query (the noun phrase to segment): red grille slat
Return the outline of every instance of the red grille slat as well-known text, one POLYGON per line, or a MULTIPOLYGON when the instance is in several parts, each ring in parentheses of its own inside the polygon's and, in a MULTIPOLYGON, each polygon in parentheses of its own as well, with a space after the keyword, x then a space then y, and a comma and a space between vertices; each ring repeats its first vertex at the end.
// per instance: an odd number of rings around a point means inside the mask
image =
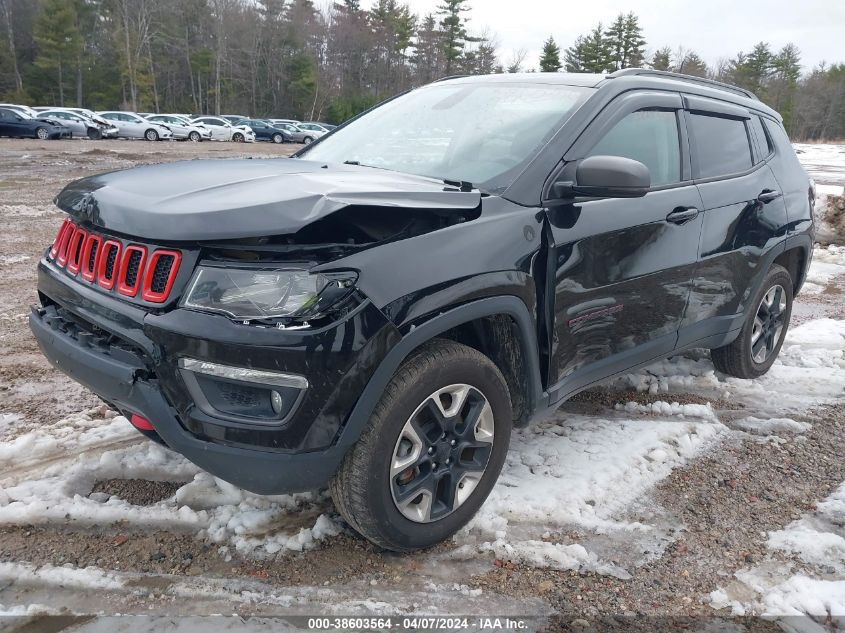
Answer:
POLYGON ((83 229, 77 228, 70 239, 66 253, 67 266, 66 267, 68 272, 75 275, 79 272, 83 245, 89 234, 83 229))
POLYGON ((100 246, 102 239, 98 236, 90 233, 82 249, 81 264, 81 276, 89 282, 93 282, 96 278, 98 259, 100 252, 100 246))
POLYGON ((147 252, 145 247, 133 244, 126 247, 123 254, 117 279, 119 293, 126 296, 135 297, 138 293, 141 283, 147 252))
POLYGON ((121 249, 121 244, 114 240, 108 240, 103 243, 97 271, 97 284, 105 289, 110 290, 115 286, 120 259, 121 249))
POLYGON ((181 262, 181 253, 176 251, 160 249, 153 252, 145 271, 142 292, 142 299, 155 303, 161 303, 166 300, 175 281, 181 262), (170 259, 169 268, 165 269, 168 263, 170 259))
POLYGON ((47 258, 72 275, 98 286, 105 291, 116 292, 126 297, 150 303, 162 304, 167 301, 175 283, 182 260, 182 251, 172 249, 149 247, 140 244, 126 243, 122 240, 87 231, 66 218, 62 223, 47 254, 47 258))
POLYGON ((61 243, 67 231, 73 232, 74 226, 69 219, 65 219, 60 227, 49 253, 50 258, 55 259, 58 254, 61 243))

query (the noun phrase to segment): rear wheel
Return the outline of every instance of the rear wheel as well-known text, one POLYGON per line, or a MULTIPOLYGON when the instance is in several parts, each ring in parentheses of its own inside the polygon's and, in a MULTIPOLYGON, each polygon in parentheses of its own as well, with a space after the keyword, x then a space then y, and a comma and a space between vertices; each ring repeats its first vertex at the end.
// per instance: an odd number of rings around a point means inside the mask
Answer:
POLYGON ((775 361, 783 343, 790 321, 793 299, 793 282, 787 270, 776 264, 771 267, 762 285, 749 305, 752 306, 736 339, 729 345, 711 350, 711 358, 717 370, 732 376, 749 379, 756 378, 766 373, 775 361))
POLYGON ((451 341, 437 340, 422 348, 404 363, 393 377, 356 445, 350 450, 330 484, 330 490, 338 510, 351 526, 376 545, 395 551, 410 551, 431 546, 449 537, 466 524, 481 506, 495 484, 505 459, 510 437, 512 413, 508 389, 502 374, 491 360, 476 350, 451 341))
POLYGON ((36 137, 41 140, 48 140, 49 138, 49 133, 47 129, 43 127, 38 127, 36 130, 36 137))
POLYGON ((150 129, 145 132, 145 139, 149 141, 158 141, 159 139, 159 135, 156 130, 152 129, 150 129))

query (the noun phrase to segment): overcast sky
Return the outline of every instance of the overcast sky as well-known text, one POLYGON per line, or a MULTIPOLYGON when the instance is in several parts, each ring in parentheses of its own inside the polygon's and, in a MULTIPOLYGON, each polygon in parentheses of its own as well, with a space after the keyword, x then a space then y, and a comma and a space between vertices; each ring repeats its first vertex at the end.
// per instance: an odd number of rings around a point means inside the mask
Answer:
MULTIPOLYGON (((600 21, 607 25, 620 11, 633 11, 639 16, 649 52, 668 44, 674 51, 680 45, 698 52, 710 65, 722 58, 732 57, 739 51, 748 52, 757 41, 768 41, 775 50, 789 42, 795 43, 802 52, 802 64, 806 70, 821 62, 845 62, 845 0, 632 0, 628 3, 606 0, 469 0, 471 33, 478 33, 486 27, 497 38, 501 59, 506 65, 515 50, 523 48, 528 52, 525 68, 536 68, 543 41, 551 34, 564 50, 576 37, 592 28, 600 21)), ((441 0, 406 0, 415 13, 424 14, 435 11, 441 0)))

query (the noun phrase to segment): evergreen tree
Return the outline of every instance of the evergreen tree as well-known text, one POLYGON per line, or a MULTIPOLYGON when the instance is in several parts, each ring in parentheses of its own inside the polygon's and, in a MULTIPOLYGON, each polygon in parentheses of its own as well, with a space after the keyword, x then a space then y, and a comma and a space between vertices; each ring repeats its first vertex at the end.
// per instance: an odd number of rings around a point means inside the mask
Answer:
POLYGON ((460 65, 464 54, 464 50, 467 42, 478 41, 468 35, 466 27, 466 18, 462 15, 469 11, 469 7, 463 5, 468 0, 445 0, 438 8, 438 13, 441 17, 440 24, 443 34, 442 38, 443 54, 445 62, 445 72, 447 76, 453 73, 460 65))
POLYGON ((794 44, 788 43, 772 59, 772 74, 767 91, 770 105, 782 115, 786 129, 791 130, 793 126, 794 111, 797 89, 800 76, 800 52, 794 44))
POLYGON ((540 59, 539 66, 541 72, 558 72, 562 66, 560 58, 560 49, 551 35, 544 44, 542 55, 540 59))
POLYGON ((572 46, 568 47, 565 53, 564 66, 566 72, 579 73, 587 72, 584 63, 584 55, 587 44, 584 36, 578 36, 572 46))
POLYGON ((620 13, 604 34, 607 53, 608 70, 617 70, 632 67, 642 66, 644 53, 643 50, 646 42, 642 35, 642 30, 639 25, 638 18, 633 12, 629 12, 627 15, 620 13))
POLYGON ((33 33, 38 52, 35 63, 38 68, 55 73, 59 104, 63 107, 65 102, 64 87, 66 70, 75 63, 79 63, 82 47, 82 39, 78 29, 77 16, 74 0, 44 0, 35 21, 33 33))
POLYGON ((652 59, 649 65, 652 69, 662 71, 670 71, 672 67, 671 57, 672 59, 671 49, 667 46, 666 46, 659 49, 653 54, 652 59))
POLYGON ((613 66, 610 60, 610 53, 607 40, 604 35, 602 24, 600 22, 590 34, 586 35, 583 41, 582 58, 583 72, 598 73, 602 73, 611 70, 613 66))
POLYGON ((699 55, 692 51, 688 51, 679 60, 674 72, 700 77, 706 77, 708 73, 707 65, 699 55))

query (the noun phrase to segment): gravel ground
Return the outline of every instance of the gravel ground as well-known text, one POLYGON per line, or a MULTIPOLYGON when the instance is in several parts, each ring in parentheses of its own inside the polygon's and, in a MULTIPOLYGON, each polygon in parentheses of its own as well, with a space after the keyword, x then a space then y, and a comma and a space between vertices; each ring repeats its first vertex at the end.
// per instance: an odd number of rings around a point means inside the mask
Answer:
MULTIPOLYGON (((581 630, 634 625, 626 616, 646 614, 665 619, 640 621, 638 626, 684 625, 686 616, 722 616, 705 603, 707 594, 730 579, 735 572, 773 554, 766 551, 766 531, 779 529, 809 510, 845 479, 845 403, 806 412, 812 428, 803 435, 780 434, 783 440, 737 432, 701 456, 672 471, 651 494, 649 503, 630 510, 632 520, 661 513, 669 525, 670 546, 645 559, 626 581, 600 574, 535 568, 488 556, 460 564, 449 557, 453 544, 444 544, 424 553, 402 556, 383 552, 349 532, 317 545, 313 550, 263 560, 239 555, 183 532, 140 528, 124 523, 81 528, 60 525, 0 527, 0 562, 63 565, 152 575, 255 580, 273 587, 326 586, 362 587, 376 598, 382 588, 417 590, 431 583, 460 581, 495 602, 497 595, 568 615, 548 622, 549 630, 581 630)), ((62 218, 50 201, 67 182, 86 175, 143 164, 198 158, 287 155, 298 146, 168 143, 133 141, 16 141, 4 139, 0 141, 0 213, 7 229, 0 233, 0 398, 2 413, 20 415, 18 423, 0 431, 0 440, 6 440, 63 416, 98 406, 96 397, 49 367, 26 329, 28 306, 35 301, 35 265, 42 249, 51 242, 62 218)), ((139 479, 110 479, 93 483, 92 495, 111 496, 145 507, 172 496, 180 484, 139 479)), ((637 402, 647 404, 666 397, 600 387, 584 393, 564 405, 563 414, 609 414, 616 403, 637 402)), ((820 295, 802 297, 798 320, 822 317, 845 318, 845 279, 837 279, 820 295)), ((560 543, 590 541, 599 549, 603 536, 575 530, 548 538, 560 543)), ((726 425, 743 410, 739 403, 708 399, 726 425)), ((137 607, 146 610, 176 606, 153 593, 137 607)), ((708 400, 696 394, 672 393, 672 400, 685 404, 705 404, 708 400)), ((773 631, 771 622, 734 621, 742 630, 773 631)), ((0 603, 36 597, 25 590, 10 594, 0 585, 0 603)), ((300 513, 291 520, 312 526, 316 517, 300 513)), ((801 562, 777 553, 783 563, 800 570, 801 562)))

